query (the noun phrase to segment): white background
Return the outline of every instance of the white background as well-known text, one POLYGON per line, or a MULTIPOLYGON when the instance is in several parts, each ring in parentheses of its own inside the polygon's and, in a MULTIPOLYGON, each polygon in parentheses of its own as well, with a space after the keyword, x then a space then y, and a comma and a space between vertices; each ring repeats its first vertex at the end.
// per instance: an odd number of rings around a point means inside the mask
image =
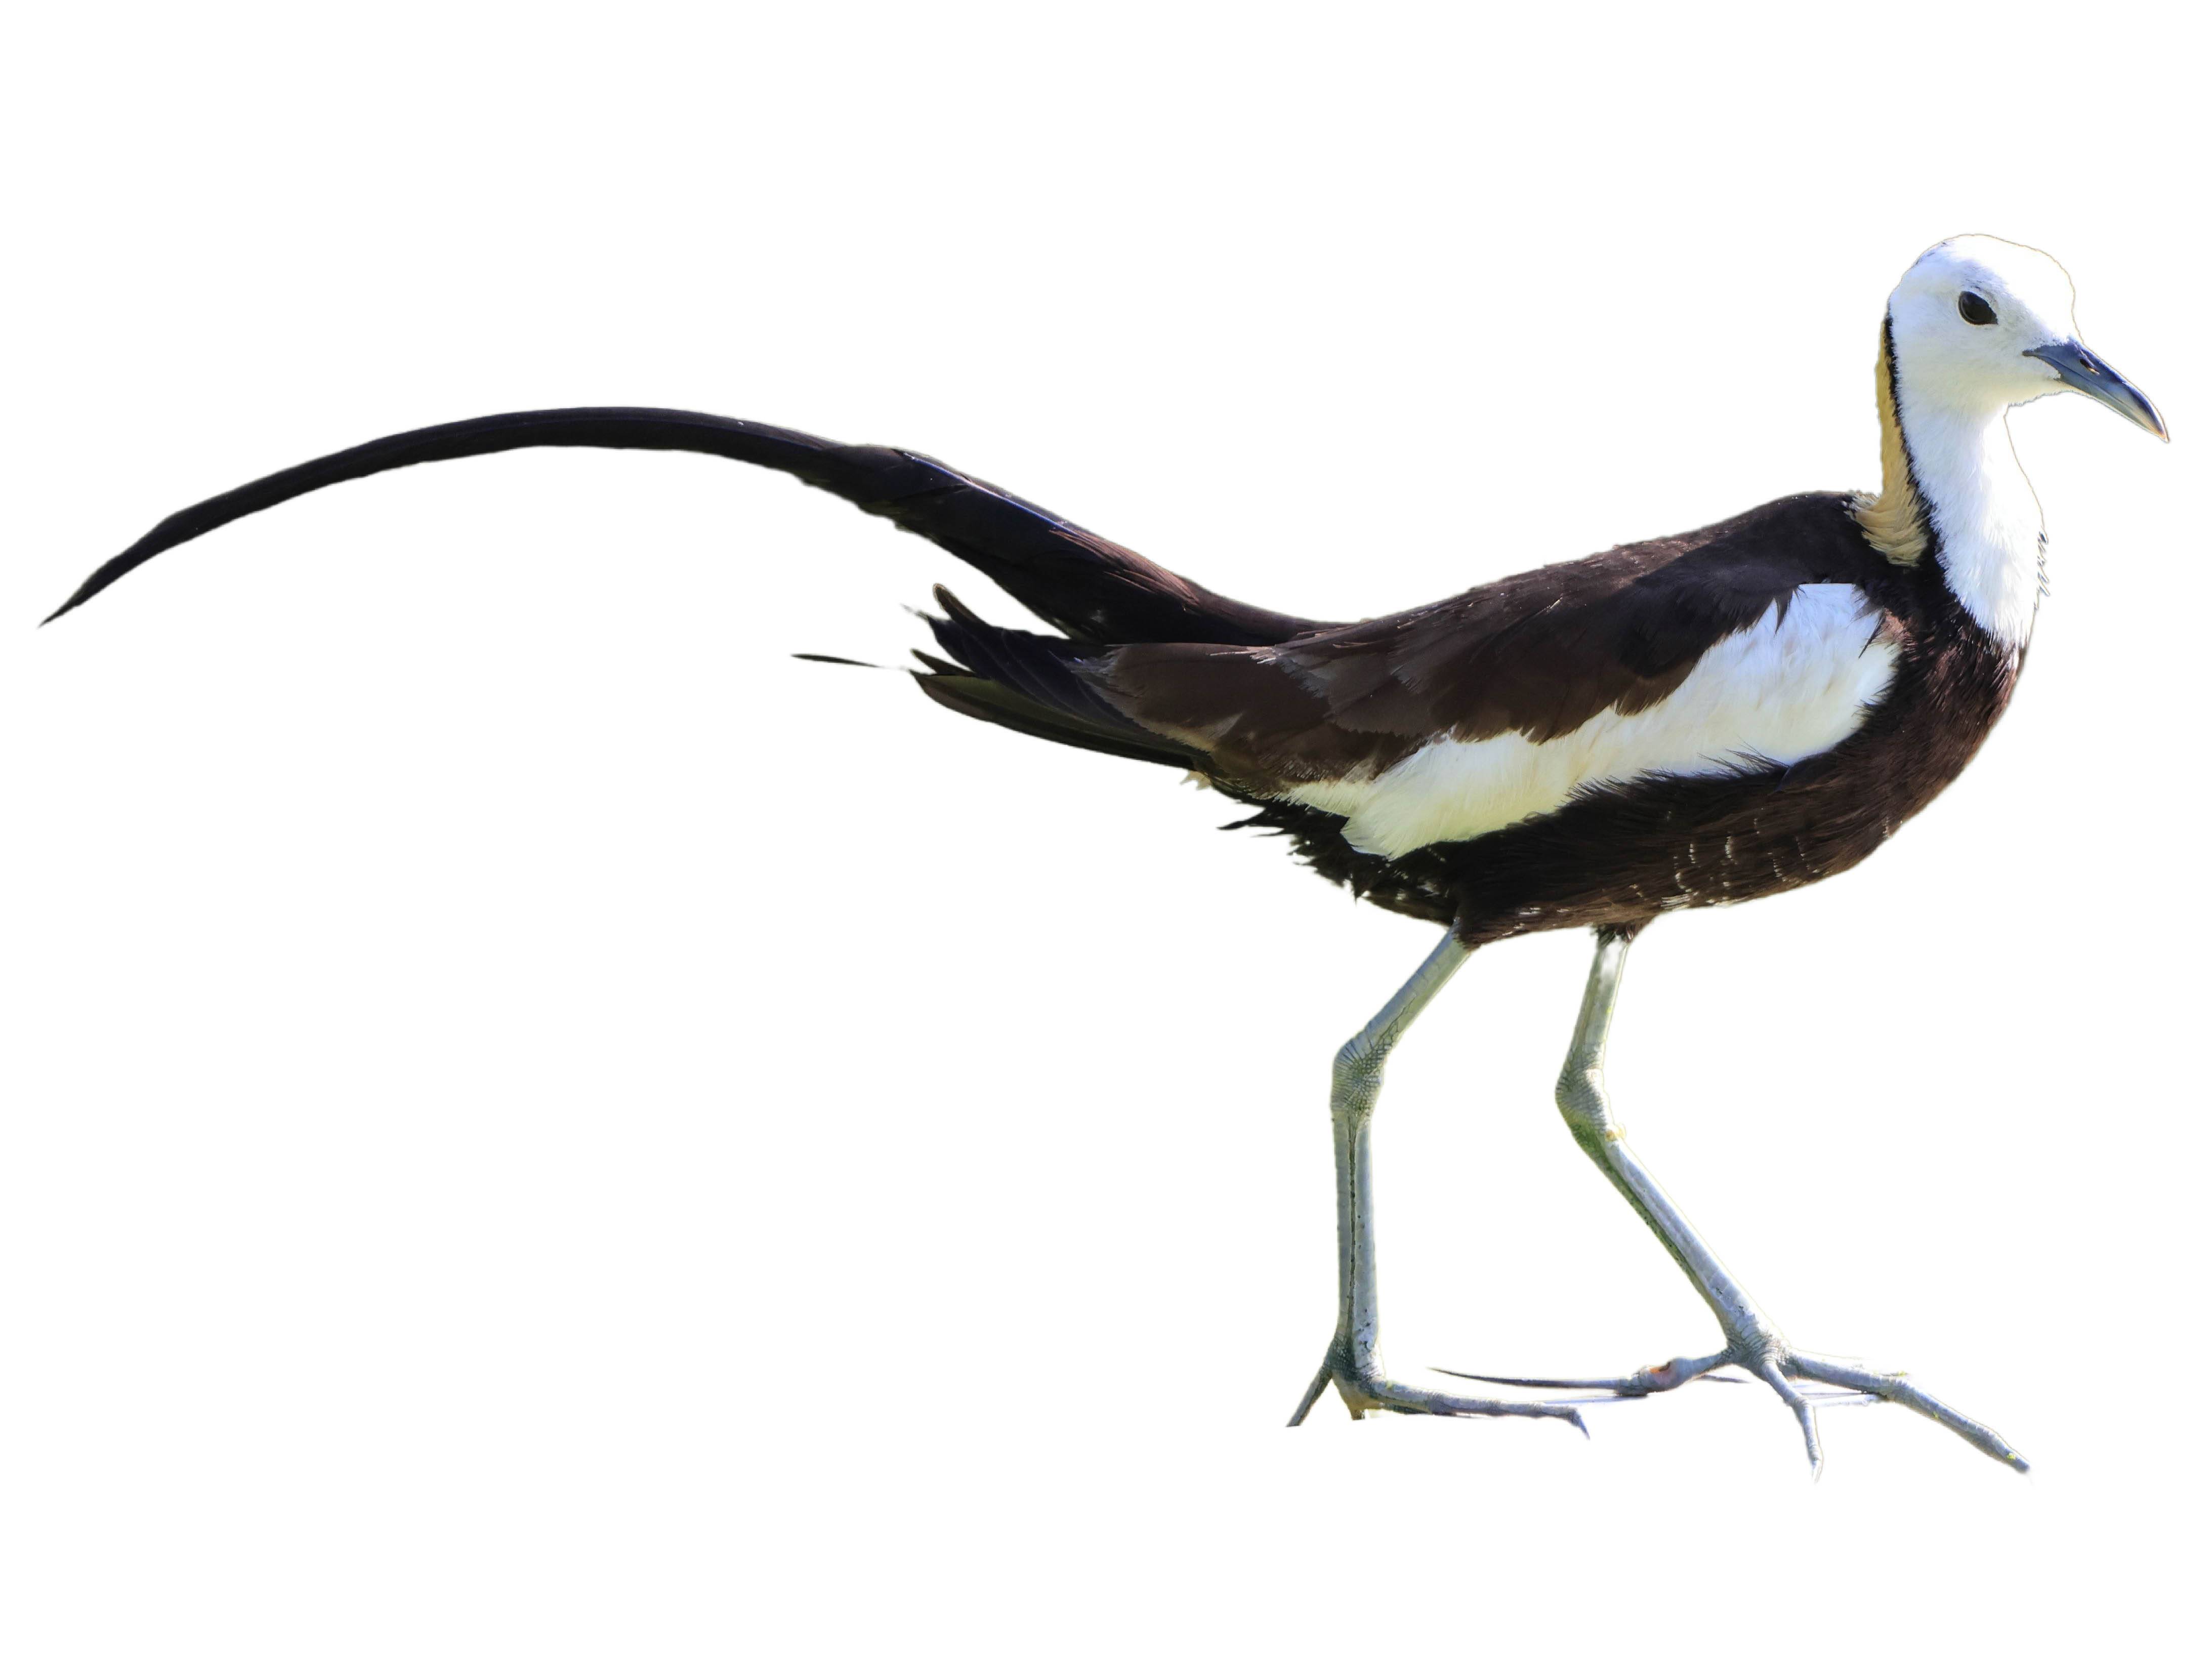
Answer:
MULTIPOLYGON (((2205 244, 2197 61, 2154 24, 1976 6, 1503 21, 1465 9, 509 6, 50 8, 11 34, 0 122, 9 179, 0 738, 7 793, 0 985, 0 1647, 20 1656, 1478 1651, 2112 1652, 2174 1643, 2201 1560, 2203 767, 2205 244), (2014 416, 2051 530, 2053 587, 2015 710, 1963 782, 1861 871, 1787 901, 1668 920, 1637 947, 1614 1037, 1614 1093, 1641 1151, 1794 1340, 1900 1367, 2014 1438, 2037 1470, 2022 1480, 1897 1410, 1831 1412, 1820 1486, 1771 1397, 1723 1387, 1592 1413, 1593 1443, 1553 1424, 1286 1418, 1333 1317, 1328 1060, 1429 947, 1429 930, 1352 904, 1168 775, 953 720, 891 677, 793 663, 802 648, 896 659, 934 580, 1008 621, 1016 609, 941 552, 781 477, 701 458, 547 451, 400 473, 301 501, 170 555, 64 623, 32 629, 88 569, 172 509, 292 462, 399 428, 500 410, 601 402, 691 406, 934 453, 1239 597, 1310 615, 1355 617, 1877 471, 1870 370, 1884 295, 1925 244, 1971 228, 2047 247, 2075 274, 2083 335, 2162 404, 2171 449, 2077 398, 2014 416)), ((1400 1052, 1378 1129, 1386 1354, 1396 1369, 1620 1369, 1713 1345, 1705 1310, 1568 1138, 1550 1103, 1587 947, 1554 934, 1480 956, 1400 1052)))

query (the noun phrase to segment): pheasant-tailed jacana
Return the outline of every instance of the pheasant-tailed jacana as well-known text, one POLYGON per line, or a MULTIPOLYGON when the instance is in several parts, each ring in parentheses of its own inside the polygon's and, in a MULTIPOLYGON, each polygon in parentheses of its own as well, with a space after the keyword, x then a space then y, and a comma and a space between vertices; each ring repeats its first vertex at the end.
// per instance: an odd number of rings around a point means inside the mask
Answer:
POLYGON ((1337 1054, 1331 1103, 1338 1183, 1339 1323, 1293 1424, 1332 1382, 1351 1411, 1578 1418, 1573 1400, 1494 1400, 1404 1385, 1378 1363, 1369 1129, 1386 1058, 1404 1030, 1476 948, 1540 929, 1590 927, 1597 950, 1556 1098, 1577 1139, 1690 1277, 1721 1323, 1720 1349, 1609 1378, 1473 1380, 1645 1396, 1733 1365, 1761 1378, 1794 1409, 1816 1472, 1815 1386, 1907 1405, 2015 1468, 2027 1466, 2000 1437, 1896 1376, 1791 1346, 1664 1194, 1621 1138, 1601 1083, 1605 1040, 1629 942, 1662 913, 1778 894, 1856 866, 1961 773, 2009 702, 2042 592, 2041 514, 2008 440, 2008 408, 2063 389, 2081 392, 2163 438, 2153 404, 2075 337, 2069 278, 2044 253, 1972 235, 1929 249, 1892 293, 1875 367, 1883 477, 1879 493, 1793 495, 1705 528, 1511 576, 1417 609, 1348 625, 1287 616, 1224 599, 1076 526, 925 457, 685 411, 608 407, 501 415, 387 437, 272 476, 175 514, 94 574, 61 610, 77 606, 150 557, 227 522, 325 485, 409 465, 541 445, 696 450, 782 470, 936 542, 988 575, 1055 630, 1040 635, 990 625, 943 591, 918 684, 945 708, 1031 736, 1194 773, 1254 809, 1244 823, 1285 833, 1312 868, 1376 903, 1446 930, 1413 976, 1337 1054))

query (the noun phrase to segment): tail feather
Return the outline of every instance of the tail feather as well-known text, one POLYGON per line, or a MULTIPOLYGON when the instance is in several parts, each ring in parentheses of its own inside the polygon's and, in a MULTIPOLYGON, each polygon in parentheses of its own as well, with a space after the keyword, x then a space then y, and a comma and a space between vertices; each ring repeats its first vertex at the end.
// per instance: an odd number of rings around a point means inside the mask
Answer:
POLYGON ((934 592, 946 615, 926 618, 949 661, 915 653, 933 672, 917 677, 925 692, 962 712, 1056 741, 1188 769, 1204 765, 1203 756, 1143 727, 1106 702, 1095 687, 1089 671, 1099 651, 1056 635, 1042 635, 988 623, 941 585, 934 592))
POLYGON ((1081 647, 1065 639, 999 628, 982 620, 941 585, 933 592, 947 615, 927 619, 942 650, 969 671, 1006 685, 1030 698, 1079 720, 1127 725, 1127 719, 1109 706, 1079 672, 1086 656, 1081 647))
POLYGON ((1225 599, 1046 510, 916 453, 892 448, 842 445, 799 432, 688 410, 611 407, 526 411, 486 416, 395 434, 284 470, 176 513, 98 568, 47 620, 69 612, 153 557, 228 523, 326 486, 414 465, 547 446, 684 451, 711 454, 785 471, 937 543, 989 577, 1043 620, 1075 640, 1097 643, 1185 641, 1227 644, 1275 643, 1329 625, 1225 599))
POLYGON ((1203 757, 1165 738, 1127 726, 1111 727, 1073 718, 1024 696, 1000 683, 977 676, 930 673, 915 675, 919 688, 933 701, 955 712, 1029 736, 1115 757, 1165 765, 1187 770, 1202 767, 1203 757))
MULTIPOLYGON (((391 435, 282 471, 174 514, 95 570, 48 621, 75 609, 152 558, 233 521, 331 485, 411 465, 542 446, 680 451, 715 455, 784 471, 935 542, 989 577, 1060 634, 1042 635, 993 626, 939 586, 944 615, 927 618, 944 657, 916 653, 927 672, 915 677, 927 696, 959 713, 1050 741, 1182 769, 1204 769, 1202 754, 1137 725, 1097 691, 1088 665, 1111 647, 1133 641, 1267 645, 1332 626, 1228 600, 1042 508, 916 453, 891 448, 843 445, 792 430, 688 410, 612 407, 527 411, 486 416, 391 435)), ((813 653, 812 660, 849 664, 853 659, 813 653)))

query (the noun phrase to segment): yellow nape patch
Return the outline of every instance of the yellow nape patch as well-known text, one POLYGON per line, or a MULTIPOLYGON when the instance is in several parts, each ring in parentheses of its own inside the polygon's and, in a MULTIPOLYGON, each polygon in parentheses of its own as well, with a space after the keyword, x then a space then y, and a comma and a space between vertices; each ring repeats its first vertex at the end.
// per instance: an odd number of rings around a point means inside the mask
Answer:
POLYGON ((1896 403, 1888 331, 1886 322, 1876 367, 1877 403, 1881 430, 1882 484, 1879 495, 1859 495, 1854 504, 1854 515, 1870 544, 1893 563, 1915 564, 1928 550, 1927 509, 1914 483, 1896 403))

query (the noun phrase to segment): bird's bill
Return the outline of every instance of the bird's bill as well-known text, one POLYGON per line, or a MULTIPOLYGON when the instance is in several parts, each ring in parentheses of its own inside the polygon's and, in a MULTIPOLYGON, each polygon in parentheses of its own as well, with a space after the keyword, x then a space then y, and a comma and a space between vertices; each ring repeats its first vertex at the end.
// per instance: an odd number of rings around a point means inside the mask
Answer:
POLYGON ((2166 441, 2169 440, 2166 427, 2154 405, 2131 383, 2078 341, 2068 339, 2031 349, 2026 355, 2039 359, 2052 366, 2063 385, 2111 409, 2166 441))

